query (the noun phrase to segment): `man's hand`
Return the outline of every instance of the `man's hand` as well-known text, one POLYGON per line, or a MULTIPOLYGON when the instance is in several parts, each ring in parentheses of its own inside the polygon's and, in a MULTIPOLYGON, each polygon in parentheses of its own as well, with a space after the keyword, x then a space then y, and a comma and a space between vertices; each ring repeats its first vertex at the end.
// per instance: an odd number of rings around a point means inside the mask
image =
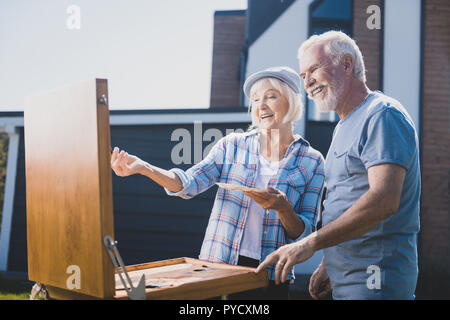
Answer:
POLYGON ((328 275, 323 260, 322 262, 312 275, 310 279, 309 286, 309 292, 312 298, 317 300, 327 295, 332 289, 331 283, 328 275))
POLYGON ((305 261, 312 257, 315 251, 311 243, 311 239, 309 236, 299 241, 283 246, 278 249, 267 256, 265 260, 258 266, 255 272, 258 273, 269 266, 277 262, 275 269, 275 284, 283 283, 286 281, 287 277, 291 272, 294 266, 297 264, 305 261))

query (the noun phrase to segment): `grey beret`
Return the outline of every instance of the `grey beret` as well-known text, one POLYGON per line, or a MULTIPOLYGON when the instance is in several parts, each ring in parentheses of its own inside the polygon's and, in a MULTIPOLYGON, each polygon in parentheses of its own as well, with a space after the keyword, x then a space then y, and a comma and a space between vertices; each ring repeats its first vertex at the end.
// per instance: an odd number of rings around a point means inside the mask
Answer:
POLYGON ((251 88, 255 82, 263 78, 270 77, 276 78, 283 81, 293 89, 296 94, 300 93, 300 77, 292 68, 285 66, 278 67, 274 67, 270 68, 254 73, 248 77, 243 86, 243 90, 246 96, 250 98, 250 92, 251 88))

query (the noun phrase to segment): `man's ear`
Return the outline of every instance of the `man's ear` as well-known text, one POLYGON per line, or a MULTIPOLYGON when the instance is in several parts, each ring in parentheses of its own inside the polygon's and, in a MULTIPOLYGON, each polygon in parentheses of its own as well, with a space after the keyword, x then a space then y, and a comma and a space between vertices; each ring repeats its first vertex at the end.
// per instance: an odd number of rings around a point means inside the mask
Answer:
POLYGON ((342 62, 344 69, 345 73, 350 74, 352 74, 354 69, 354 60, 352 55, 348 54, 347 54, 342 58, 342 62))

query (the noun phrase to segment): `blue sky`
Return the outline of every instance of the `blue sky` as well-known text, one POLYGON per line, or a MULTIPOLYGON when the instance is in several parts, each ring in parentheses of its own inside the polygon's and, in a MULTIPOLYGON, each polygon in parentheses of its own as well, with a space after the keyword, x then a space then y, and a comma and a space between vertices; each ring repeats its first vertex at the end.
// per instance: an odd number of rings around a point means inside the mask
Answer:
POLYGON ((111 109, 144 108, 209 108, 212 52, 214 10, 235 10, 246 9, 248 0, 70 0, 0 0, 0 76, 0 110, 23 109, 24 99, 27 95, 98 77, 108 79, 111 109), (73 17, 66 9, 74 4, 80 8, 80 29, 68 29, 67 20, 73 17))

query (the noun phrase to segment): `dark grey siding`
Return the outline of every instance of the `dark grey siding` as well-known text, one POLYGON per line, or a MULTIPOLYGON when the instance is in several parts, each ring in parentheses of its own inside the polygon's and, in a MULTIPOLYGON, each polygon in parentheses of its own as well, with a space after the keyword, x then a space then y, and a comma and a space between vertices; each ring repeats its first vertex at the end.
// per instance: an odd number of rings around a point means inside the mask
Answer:
MULTIPOLYGON (((190 200, 167 196, 163 189, 146 177, 140 176, 135 176, 120 178, 113 173, 113 192, 115 237, 118 242, 118 248, 126 264, 133 264, 185 256, 197 258, 198 256, 217 187, 213 187, 207 191, 190 200)), ((186 128, 194 139, 194 132, 193 125, 144 125, 142 126, 111 126, 111 144, 124 149, 159 167, 166 169, 177 167, 186 170, 191 164, 174 165, 171 160, 171 150, 180 141, 171 141, 171 133, 178 128, 186 128)), ((10 247, 8 266, 9 271, 27 271, 26 223, 25 174, 23 132, 22 127, 20 143, 10 247)), ((247 128, 249 123, 203 124, 203 132, 210 128, 217 128, 225 135, 226 129, 247 128)), ((204 141, 203 147, 209 145, 211 141, 204 141)), ((190 153, 194 156, 193 148, 190 153)))

